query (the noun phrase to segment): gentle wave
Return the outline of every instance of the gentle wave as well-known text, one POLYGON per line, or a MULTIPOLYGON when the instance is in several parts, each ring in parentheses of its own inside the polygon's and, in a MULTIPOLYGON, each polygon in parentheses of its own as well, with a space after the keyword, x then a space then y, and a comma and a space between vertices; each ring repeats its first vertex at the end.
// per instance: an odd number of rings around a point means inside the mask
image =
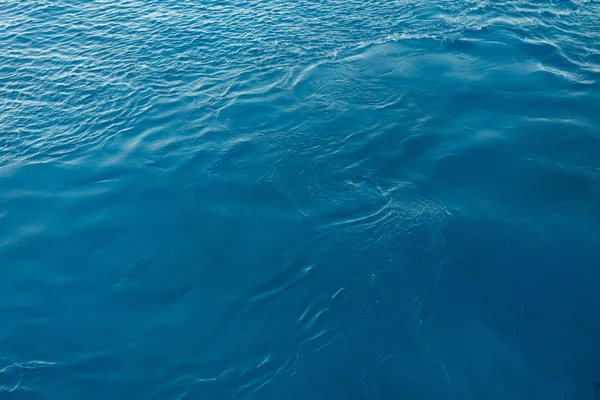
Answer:
POLYGON ((598 263, 600 204, 600 116, 600 3, 592 0, 502 1, 279 1, 45 1, 7 1, 0 4, 0 262, 1 271, 0 398, 340 398, 533 398, 556 399, 593 398, 594 385, 600 378, 598 263))

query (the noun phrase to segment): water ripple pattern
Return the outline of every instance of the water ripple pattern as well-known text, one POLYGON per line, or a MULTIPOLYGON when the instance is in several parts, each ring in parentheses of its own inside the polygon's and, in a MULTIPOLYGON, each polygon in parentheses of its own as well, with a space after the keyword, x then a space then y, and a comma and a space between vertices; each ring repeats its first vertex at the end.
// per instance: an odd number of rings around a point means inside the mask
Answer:
POLYGON ((325 1, 241 0, 98 0, 4 0, 0 6, 0 397, 6 399, 478 399, 593 400, 600 376, 600 5, 596 0, 325 1))

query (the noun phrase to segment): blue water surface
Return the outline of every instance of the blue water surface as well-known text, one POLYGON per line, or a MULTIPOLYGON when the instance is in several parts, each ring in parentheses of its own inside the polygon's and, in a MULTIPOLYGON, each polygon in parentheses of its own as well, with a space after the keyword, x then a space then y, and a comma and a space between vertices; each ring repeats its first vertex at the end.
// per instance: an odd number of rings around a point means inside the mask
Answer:
POLYGON ((368 0, 102 0, 4 0, 0 10, 0 399, 186 399, 309 400, 376 399, 595 400, 595 385, 600 379, 600 3, 596 0, 368 0))

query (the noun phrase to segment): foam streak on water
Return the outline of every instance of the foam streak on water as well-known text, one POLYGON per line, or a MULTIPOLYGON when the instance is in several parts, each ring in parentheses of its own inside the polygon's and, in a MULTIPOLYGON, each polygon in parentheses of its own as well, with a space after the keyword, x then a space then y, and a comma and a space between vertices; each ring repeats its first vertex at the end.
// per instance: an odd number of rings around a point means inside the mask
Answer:
POLYGON ((593 0, 428 1, 136 0, 116 1, 6 0, 0 3, 0 397, 6 399, 557 399, 593 399, 600 366, 600 3, 593 0))

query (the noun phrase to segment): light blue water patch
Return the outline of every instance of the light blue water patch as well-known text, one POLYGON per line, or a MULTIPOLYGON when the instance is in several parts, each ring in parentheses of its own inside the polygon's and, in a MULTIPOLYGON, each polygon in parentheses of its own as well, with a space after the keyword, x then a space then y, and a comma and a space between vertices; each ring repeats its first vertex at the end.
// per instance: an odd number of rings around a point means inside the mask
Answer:
POLYGON ((338 1, 111 1, 6 1, 0 8, 0 399, 491 399, 594 400, 600 373, 600 7, 596 1, 338 1))

